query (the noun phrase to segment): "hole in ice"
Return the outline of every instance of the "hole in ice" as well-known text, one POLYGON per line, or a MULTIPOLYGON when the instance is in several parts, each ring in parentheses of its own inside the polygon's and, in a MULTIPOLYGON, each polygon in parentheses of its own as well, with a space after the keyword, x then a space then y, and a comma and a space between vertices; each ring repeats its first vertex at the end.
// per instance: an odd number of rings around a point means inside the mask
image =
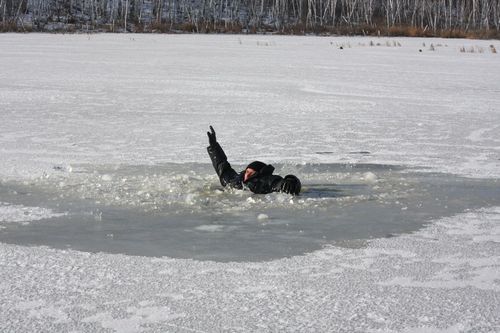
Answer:
POLYGON ((0 183, 0 202, 29 207, 43 207, 64 215, 31 222, 26 225, 0 222, 0 241, 28 245, 45 245, 58 248, 70 248, 85 251, 225 261, 260 261, 304 254, 330 244, 342 246, 361 246, 368 239, 416 231, 424 224, 434 219, 459 213, 467 209, 500 205, 500 187, 497 180, 470 179, 447 174, 418 172, 398 166, 367 164, 358 165, 340 164, 275 165, 277 174, 295 174, 301 178, 304 192, 298 197, 277 193, 256 195, 246 191, 223 191, 210 164, 167 164, 152 166, 72 166, 72 172, 61 170, 50 177, 36 180, 30 183, 0 183))

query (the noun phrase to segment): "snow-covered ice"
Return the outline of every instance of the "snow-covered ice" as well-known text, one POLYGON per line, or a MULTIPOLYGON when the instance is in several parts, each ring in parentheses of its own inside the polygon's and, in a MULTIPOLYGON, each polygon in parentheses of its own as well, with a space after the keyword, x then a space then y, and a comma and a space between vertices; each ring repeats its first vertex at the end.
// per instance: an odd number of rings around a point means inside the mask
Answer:
MULTIPOLYGON (((346 164, 401 165, 415 169, 497 181, 500 176, 500 88, 498 84, 500 57, 488 50, 491 43, 499 49, 498 41, 392 38, 164 35, 92 35, 0 34, 0 175, 2 184, 79 190, 85 187, 90 194, 102 194, 103 203, 129 202, 152 195, 146 190, 124 201, 122 193, 107 190, 111 184, 130 181, 116 176, 119 168, 176 164, 209 163, 205 148, 207 125, 212 124, 230 160, 239 166, 256 159, 276 163, 293 172, 305 165, 346 164), (90 165, 100 171, 116 165, 116 170, 87 177, 84 168, 90 165), (461 47, 475 47, 476 53, 460 52, 461 47), (92 180, 94 185, 77 186, 79 180, 92 180)), ((500 330, 500 202, 485 208, 477 208, 434 220, 417 232, 373 240, 354 247, 327 246, 311 253, 264 262, 220 262, 134 256, 0 244, 0 332, 107 331, 130 332, 149 331, 198 332, 235 331, 444 332, 495 332, 500 330)), ((17 221, 39 225, 68 211, 39 205, 28 197, 26 205, 1 200, 0 225, 17 221)), ((185 173, 159 183, 192 184, 206 179, 185 173)), ((272 223, 272 216, 259 209, 252 214, 255 224, 272 223)), ((223 228, 215 224, 203 224, 197 231, 212 235, 223 228)), ((377 185, 378 172, 369 171, 359 179, 377 185)), ((200 204, 196 193, 182 198, 186 204, 200 204)), ((217 183, 215 178, 206 178, 209 187, 217 183)))

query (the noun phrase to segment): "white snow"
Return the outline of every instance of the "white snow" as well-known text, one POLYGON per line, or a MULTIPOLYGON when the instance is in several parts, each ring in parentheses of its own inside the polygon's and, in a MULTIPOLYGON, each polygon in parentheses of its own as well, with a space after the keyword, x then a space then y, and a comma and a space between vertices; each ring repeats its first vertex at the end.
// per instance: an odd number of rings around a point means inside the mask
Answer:
MULTIPOLYGON (((499 55, 488 52, 462 53, 459 48, 499 46, 497 41, 390 38, 403 46, 389 48, 382 37, 379 47, 369 45, 378 38, 167 35, 96 35, 0 34, 0 178, 5 181, 51 180, 54 174, 75 178, 81 164, 155 164, 167 162, 207 162, 205 133, 211 123, 216 129, 218 138, 232 162, 242 164, 255 160, 291 163, 371 163, 398 164, 474 177, 500 178, 500 116, 499 55), (435 45, 435 52, 422 45, 435 45)), ((223 263, 165 258, 150 258, 0 244, 0 331, 157 332, 235 332, 304 331, 371 332, 497 332, 500 327, 500 207, 475 210, 435 221, 417 233, 372 241, 358 249, 330 247, 306 255, 259 263, 223 263)), ((1 203, 0 222, 27 222, 60 214, 45 208, 1 203)), ((217 232, 218 225, 207 225, 198 231, 217 232)), ((365 175, 367 181, 377 182, 376 175, 365 175)), ((113 180, 107 174, 100 180, 104 183, 113 180)), ((190 193, 185 202, 197 200, 190 193)))

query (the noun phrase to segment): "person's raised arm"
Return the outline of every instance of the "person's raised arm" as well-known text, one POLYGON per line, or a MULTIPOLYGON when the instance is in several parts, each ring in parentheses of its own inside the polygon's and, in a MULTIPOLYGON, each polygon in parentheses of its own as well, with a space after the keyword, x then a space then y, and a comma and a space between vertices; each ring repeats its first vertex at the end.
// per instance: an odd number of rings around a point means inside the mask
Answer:
POLYGON ((222 186, 230 185, 232 187, 238 188, 242 188, 242 184, 238 179, 239 175, 231 166, 229 162, 227 161, 227 157, 219 143, 217 142, 215 130, 210 125, 210 132, 206 132, 209 140, 209 145, 207 148, 208 153, 210 157, 214 168, 220 180, 222 186))

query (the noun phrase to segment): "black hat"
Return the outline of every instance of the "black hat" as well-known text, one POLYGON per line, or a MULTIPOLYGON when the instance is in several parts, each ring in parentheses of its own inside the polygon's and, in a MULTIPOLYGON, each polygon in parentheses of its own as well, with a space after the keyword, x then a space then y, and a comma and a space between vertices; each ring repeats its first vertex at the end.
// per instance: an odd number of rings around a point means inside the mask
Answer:
POLYGON ((246 169, 250 168, 258 172, 260 171, 267 166, 265 163, 259 161, 255 161, 251 163, 246 167, 246 169))

